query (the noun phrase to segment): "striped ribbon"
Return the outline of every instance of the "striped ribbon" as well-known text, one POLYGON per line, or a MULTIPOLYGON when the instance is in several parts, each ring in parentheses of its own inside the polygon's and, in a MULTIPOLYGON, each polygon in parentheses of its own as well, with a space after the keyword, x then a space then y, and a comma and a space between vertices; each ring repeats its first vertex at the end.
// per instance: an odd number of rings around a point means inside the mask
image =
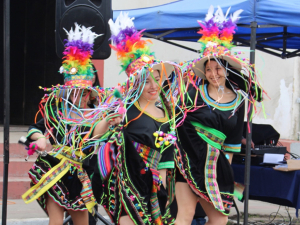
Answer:
POLYGON ((136 142, 133 142, 134 145, 139 154, 143 159, 146 165, 149 164, 149 168, 152 173, 153 182, 151 194, 150 199, 151 206, 151 210, 152 224, 161 225, 162 223, 162 216, 160 210, 157 194, 157 192, 159 189, 160 183, 159 172, 157 169, 161 156, 160 152, 149 147, 136 142))

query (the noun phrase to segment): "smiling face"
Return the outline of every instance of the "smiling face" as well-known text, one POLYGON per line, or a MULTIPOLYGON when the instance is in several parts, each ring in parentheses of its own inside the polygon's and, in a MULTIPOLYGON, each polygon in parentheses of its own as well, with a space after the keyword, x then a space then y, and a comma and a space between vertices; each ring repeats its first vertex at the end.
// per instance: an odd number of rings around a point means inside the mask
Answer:
POLYGON ((70 99, 73 103, 75 105, 79 108, 85 108, 89 107, 87 105, 90 99, 90 91, 85 89, 86 90, 80 89, 72 90, 72 91, 70 95, 70 99))
POLYGON ((154 70, 152 75, 150 74, 146 80, 145 85, 143 91, 141 95, 142 98, 148 101, 155 101, 158 99, 160 92, 160 87, 161 83, 160 75, 159 71, 155 70, 154 70))
POLYGON ((226 73, 225 68, 220 65, 215 61, 213 60, 211 60, 207 62, 205 66, 205 76, 209 83, 210 84, 216 87, 223 86, 225 86, 226 78, 226 73))

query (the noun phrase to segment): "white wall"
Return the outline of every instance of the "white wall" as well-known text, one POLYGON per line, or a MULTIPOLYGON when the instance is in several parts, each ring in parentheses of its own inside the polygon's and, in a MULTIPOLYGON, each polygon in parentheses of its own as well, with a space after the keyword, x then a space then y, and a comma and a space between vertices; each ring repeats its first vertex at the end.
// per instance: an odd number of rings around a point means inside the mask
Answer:
POLYGON ((270 98, 266 97, 264 103, 266 115, 265 119, 262 112, 255 117, 253 123, 270 124, 280 133, 282 139, 296 139, 297 137, 296 133, 299 131, 299 104, 295 101, 299 96, 299 76, 300 74, 298 66, 299 62, 299 58, 283 59, 257 51, 256 58, 256 67, 262 72, 262 83, 265 90, 270 98))
POLYGON ((176 1, 174 0, 113 0, 112 2, 112 6, 113 10, 120 10, 133 9, 140 8, 151 7, 159 5, 165 4, 176 1))
MULTIPOLYGON (((256 68, 261 72, 262 78, 261 82, 270 99, 266 96, 264 103, 266 117, 265 119, 261 111, 253 120, 254 123, 266 124, 270 124, 280 133, 281 138, 297 140, 297 134, 300 130, 299 124, 300 122, 300 108, 299 103, 296 102, 297 98, 300 98, 300 61, 299 57, 290 59, 282 59, 256 50, 256 68)), ((155 52, 156 58, 166 61, 173 61, 177 62, 186 61, 198 57, 198 54, 175 46, 151 39, 153 43, 150 49, 155 52)), ((124 81, 127 76, 123 73, 119 75, 121 68, 119 63, 113 51, 111 57, 105 61, 104 70, 104 87, 113 86, 124 81)), ((138 0, 113 0, 113 9, 126 9, 147 7, 173 2, 170 0, 148 0, 144 1, 138 0)), ((196 43, 184 42, 179 42, 192 48, 199 49, 199 45, 196 43)), ((241 57, 249 57, 249 48, 240 48, 244 53, 241 57)), ((256 110, 260 111, 262 107, 258 106, 256 110)))

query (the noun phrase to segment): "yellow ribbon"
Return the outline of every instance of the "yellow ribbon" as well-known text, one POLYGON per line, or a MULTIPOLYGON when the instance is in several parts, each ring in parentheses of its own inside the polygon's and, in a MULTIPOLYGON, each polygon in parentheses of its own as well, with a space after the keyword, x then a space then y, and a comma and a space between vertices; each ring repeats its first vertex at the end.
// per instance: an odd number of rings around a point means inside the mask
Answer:
MULTIPOLYGON (((55 157, 61 161, 45 174, 42 177, 38 183, 33 186, 26 192, 22 195, 22 198, 26 204, 27 204, 35 200, 36 200, 46 192, 60 180, 69 170, 71 166, 75 166, 78 170, 83 171, 86 173, 82 168, 82 162, 78 162, 71 159, 61 154, 59 154, 55 157), (47 180, 48 176, 49 177, 51 178, 47 180), (43 183, 47 182, 47 184, 43 183), (51 174, 54 173, 55 175, 51 174)), ((96 204, 93 200, 89 202, 91 203, 85 204, 89 212, 92 213, 93 209, 96 204)), ((50 155, 54 155, 56 153, 50 153, 50 155)))

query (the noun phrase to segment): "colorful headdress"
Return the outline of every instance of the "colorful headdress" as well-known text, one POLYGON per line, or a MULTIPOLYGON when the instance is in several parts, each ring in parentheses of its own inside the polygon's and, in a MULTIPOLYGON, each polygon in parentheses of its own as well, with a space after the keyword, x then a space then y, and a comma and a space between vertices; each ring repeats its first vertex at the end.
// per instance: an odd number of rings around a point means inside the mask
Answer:
MULTIPOLYGON (((231 50, 234 46, 232 42, 236 27, 236 23, 239 18, 240 13, 244 10, 238 10, 231 15, 229 19, 227 17, 231 8, 229 8, 224 16, 222 9, 219 6, 214 15, 214 7, 211 5, 206 16, 205 21, 198 21, 202 29, 198 33, 203 35, 198 41, 201 45, 200 52, 201 52, 200 57, 194 61, 193 69, 196 75, 202 77, 200 78, 206 79, 204 75, 204 63, 208 60, 214 58, 218 58, 225 61, 233 68, 240 71, 245 63, 237 57, 231 55, 231 50)), ((224 67, 229 65, 226 65, 223 63, 224 67)))
POLYGON ((189 76, 194 77, 195 74, 194 73, 192 69, 191 68, 193 64, 193 61, 184 61, 186 62, 182 62, 178 64, 180 65, 183 77, 189 76))
MULTIPOLYGON (((71 28, 69 32, 65 30, 68 35, 68 39, 66 40, 63 60, 63 64, 58 71, 64 75, 64 87, 70 88, 91 89, 93 85, 94 72, 93 67, 91 60, 93 53, 93 49, 94 41, 96 37, 101 36, 91 31, 92 27, 86 28, 85 26, 81 26, 75 23, 75 29, 71 28)), ((92 90, 92 95, 98 94, 93 91, 92 90)))
POLYGON ((257 75, 254 66, 250 64, 248 59, 243 58, 239 58, 237 54, 232 55, 231 50, 234 46, 232 42, 234 33, 237 26, 236 24, 240 14, 243 10, 238 10, 235 12, 228 18, 230 7, 227 11, 225 15, 219 6, 214 14, 214 7, 211 5, 206 16, 205 21, 198 21, 202 29, 198 33, 203 35, 198 41, 201 46, 201 50, 200 57, 194 60, 192 64, 187 66, 188 68, 192 68, 196 76, 200 77, 205 80, 205 63, 210 60, 214 60, 215 61, 226 69, 226 74, 228 75, 226 78, 228 84, 234 92, 240 91, 245 99, 248 98, 251 102, 258 101, 262 101, 262 96, 263 90, 257 80, 257 75))
MULTIPOLYGON (((159 82, 161 92, 160 99, 157 103, 161 105, 165 110, 167 117, 168 115, 170 126, 173 131, 175 128, 175 109, 176 103, 172 95, 176 87, 176 83, 169 80, 168 77, 176 79, 181 73, 180 67, 176 63, 170 62, 164 62, 156 59, 153 51, 151 51, 148 45, 152 41, 142 39, 142 31, 137 31, 132 20, 135 18, 130 18, 127 13, 121 12, 114 23, 111 19, 109 22, 111 33, 111 37, 112 43, 111 48, 116 51, 118 60, 120 60, 122 69, 121 72, 125 71, 128 77, 126 81, 119 87, 118 87, 122 96, 122 101, 127 108, 130 108, 140 96, 144 88, 146 82, 146 78, 156 70, 160 71, 161 79, 159 82), (169 101, 171 108, 167 114, 167 109, 164 103, 165 101, 169 101), (173 71, 175 76, 171 76, 173 71)), ((128 123, 124 125, 125 127, 132 121, 128 121, 128 123)), ((142 115, 142 113, 137 117, 137 118, 142 115)))
POLYGON ((160 87, 167 100, 170 100, 172 91, 176 87, 168 81, 164 81, 168 84, 167 92, 162 86, 164 80, 172 74, 172 70, 175 74, 180 74, 180 68, 176 63, 170 62, 164 62, 156 59, 154 53, 150 49, 148 45, 151 41, 142 39, 142 31, 137 31, 132 20, 135 18, 130 18, 127 13, 121 12, 114 23, 111 19, 108 23, 110 24, 112 45, 111 48, 116 51, 118 60, 120 60, 122 69, 121 72, 124 70, 129 78, 121 85, 120 89, 123 97, 123 101, 126 106, 127 102, 131 105, 138 99, 145 84, 146 79, 154 70, 158 70, 161 74, 160 87))
MULTIPOLYGON (((42 88, 50 93, 44 96, 40 103, 39 110, 45 120, 45 126, 49 137, 52 137, 57 147, 56 155, 63 151, 75 157, 76 152, 79 151, 81 159, 88 156, 83 153, 83 150, 92 147, 100 143, 102 139, 92 136, 93 129, 81 129, 81 127, 87 125, 92 127, 98 122, 106 117, 111 111, 117 111, 120 107, 118 100, 112 101, 109 97, 114 98, 110 95, 115 90, 112 88, 105 89, 97 87, 93 87, 93 80, 94 74, 93 65, 90 58, 93 54, 93 45, 95 38, 100 36, 91 31, 91 28, 86 28, 75 23, 75 30, 66 31, 69 37, 66 41, 62 67, 60 67, 60 72, 64 75, 65 81, 64 85, 57 85, 50 88, 42 88), (89 94, 93 97, 86 101, 89 95, 84 93, 82 89, 90 90, 89 94), (62 136, 62 140, 56 139, 58 134, 62 136), (65 150, 64 146, 73 146, 65 150), (81 106, 83 98, 85 105, 81 106), (52 131, 57 129, 57 133, 52 131)), ((105 139, 105 135, 101 138, 105 139)))
POLYGON ((145 40, 141 39, 143 30, 138 32, 135 27, 133 22, 133 18, 128 17, 128 13, 121 12, 114 23, 111 19, 109 23, 111 31, 111 37, 112 43, 111 48, 116 51, 118 60, 122 61, 121 62, 122 71, 125 71, 128 76, 133 75, 137 75, 144 67, 149 69, 160 70, 162 73, 165 67, 166 72, 165 77, 169 76, 173 70, 173 66, 169 63, 163 63, 155 58, 154 52, 151 51, 148 45, 149 43, 153 43, 149 40, 145 40))

